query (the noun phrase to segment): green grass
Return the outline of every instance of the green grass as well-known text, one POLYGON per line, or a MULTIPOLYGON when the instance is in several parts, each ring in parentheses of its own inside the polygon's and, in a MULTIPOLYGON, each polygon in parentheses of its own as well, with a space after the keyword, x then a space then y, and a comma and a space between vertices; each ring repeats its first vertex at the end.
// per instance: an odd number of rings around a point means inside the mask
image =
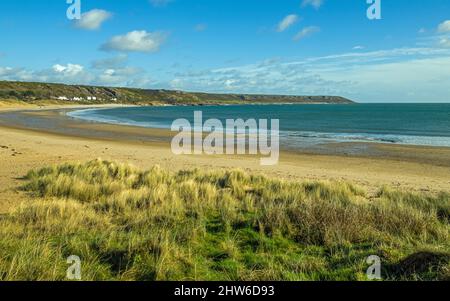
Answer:
POLYGON ((66 260, 71 254, 82 258, 82 280, 366 280, 367 256, 375 255, 381 256, 383 278, 387 280, 442 280, 450 278, 450 242, 449 238, 450 194, 426 195, 403 192, 384 187, 373 197, 369 196, 360 188, 346 182, 288 182, 245 173, 241 171, 189 171, 169 172, 158 167, 145 171, 123 164, 97 160, 86 163, 58 165, 31 172, 27 175, 24 189, 33 195, 33 200, 22 204, 13 212, 0 218, 0 280, 64 280, 68 266, 66 260))

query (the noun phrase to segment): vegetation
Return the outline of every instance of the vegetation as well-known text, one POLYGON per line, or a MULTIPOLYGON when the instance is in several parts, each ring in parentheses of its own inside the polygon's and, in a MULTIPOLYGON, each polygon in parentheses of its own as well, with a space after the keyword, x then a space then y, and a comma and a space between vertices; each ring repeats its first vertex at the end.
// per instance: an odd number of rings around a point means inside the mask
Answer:
POLYGON ((0 81, 0 101, 5 100, 23 101, 34 104, 117 104, 144 105, 178 104, 193 105, 209 104, 256 103, 351 103, 351 101, 342 97, 332 96, 291 96, 269 95, 224 94, 190 93, 192 92, 161 90, 151 90, 127 88, 98 87, 92 86, 80 86, 59 84, 41 83, 19 82, 0 81), (71 100, 59 100, 59 97, 65 97, 71 100), (81 100, 72 100, 74 98, 84 98, 81 100), (95 100, 91 99, 95 96, 95 100))
POLYGON ((31 172, 27 175, 24 189, 36 197, 0 219, 0 280, 64 280, 67 266, 66 259, 71 255, 78 255, 82 260, 82 278, 86 280, 366 280, 367 256, 378 255, 382 261, 382 277, 387 280, 448 280, 450 276, 450 224, 450 194, 426 195, 403 192, 384 187, 374 196, 369 196, 360 188, 346 182, 289 182, 246 173, 242 171, 182 171, 171 173, 158 167, 144 172, 132 166, 99 160, 86 163, 58 165, 31 172))

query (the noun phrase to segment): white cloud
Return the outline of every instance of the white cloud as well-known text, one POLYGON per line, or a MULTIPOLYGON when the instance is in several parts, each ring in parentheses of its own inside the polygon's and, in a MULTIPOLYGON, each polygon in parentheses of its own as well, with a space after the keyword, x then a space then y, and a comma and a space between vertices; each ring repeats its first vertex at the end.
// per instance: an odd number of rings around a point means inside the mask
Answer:
POLYGON ((320 31, 320 27, 314 26, 311 26, 303 28, 300 32, 299 32, 295 35, 293 39, 296 41, 299 41, 311 35, 320 31))
POLYGON ((119 35, 114 37, 108 42, 102 45, 101 48, 103 50, 109 51, 113 50, 125 52, 154 52, 158 51, 160 47, 165 41, 166 37, 163 33, 157 32, 148 32, 144 30, 139 31, 133 31, 128 33, 124 35, 119 35))
POLYGON ((170 87, 173 89, 181 89, 183 86, 183 82, 182 80, 178 78, 175 78, 169 82, 170 87))
POLYGON ((288 62, 277 59, 266 60, 254 64, 216 69, 196 71, 192 70, 174 75, 175 80, 169 86, 173 87, 210 92, 256 93, 275 94, 312 95, 339 95, 359 101, 396 101, 400 102, 415 101, 448 101, 450 81, 450 50, 434 48, 401 48, 366 52, 354 52, 307 58, 302 60, 288 62))
POLYGON ((122 62, 116 65, 101 64, 99 69, 87 68, 77 64, 57 64, 47 69, 37 71, 8 67, 0 67, 0 80, 14 80, 114 86, 153 88, 170 88, 210 92, 282 94, 301 95, 340 95, 358 101, 383 101, 412 102, 419 101, 448 102, 450 82, 450 48, 417 48, 403 48, 372 51, 358 51, 306 58, 301 60, 287 61, 281 58, 266 59, 253 64, 206 70, 191 69, 180 72, 178 68, 167 76, 160 76, 157 81, 152 81, 147 73, 139 68, 127 66, 122 62))
POLYGON ((439 102, 448 102, 449 89, 450 83, 450 57, 446 56, 433 58, 418 58, 402 61, 358 66, 322 73, 322 76, 331 80, 336 79, 345 79, 355 83, 352 89, 345 92, 348 95, 354 95, 362 100, 369 101, 387 101, 410 102, 418 101, 439 102))
POLYGON ((358 46, 355 46, 351 49, 356 50, 361 50, 365 49, 365 47, 361 45, 356 45, 358 46))
POLYGON ((446 37, 442 38, 441 39, 439 42, 439 44, 441 47, 450 48, 450 39, 448 38, 444 38, 446 37))
POLYGON ((75 64, 70 64, 70 63, 66 65, 61 65, 59 64, 53 65, 52 69, 55 73, 59 73, 68 76, 75 76, 83 72, 84 68, 83 66, 75 64))
POLYGON ((18 80, 28 81, 45 82, 52 82, 72 84, 89 84, 95 79, 94 75, 86 71, 82 65, 69 63, 65 65, 59 64, 55 64, 50 68, 42 70, 26 70, 26 78, 23 78, 23 75, 19 75, 13 76, 18 80))
POLYGON ((123 67, 125 68, 113 69, 105 69, 102 73, 97 76, 97 82, 103 85, 111 85, 118 86, 116 85, 128 86, 130 82, 134 82, 137 80, 141 80, 140 75, 145 76, 144 72, 141 69, 132 67, 123 67))
POLYGON ((291 14, 287 16, 278 24, 277 30, 278 32, 282 32, 286 30, 291 26, 296 23, 299 19, 299 17, 298 16, 294 14, 291 14))
POLYGON ((431 33, 419 38, 419 42, 418 45, 425 45, 423 46, 432 45, 441 48, 450 48, 450 20, 446 20, 438 25, 436 30, 426 30, 424 29, 418 32, 421 33, 431 33))
POLYGON ((43 82, 71 84, 96 85, 132 87, 148 88, 151 83, 149 77, 143 69, 127 66, 115 68, 97 69, 87 69, 82 65, 68 63, 70 64, 56 64, 47 69, 39 70, 28 70, 20 68, 0 67, 0 80, 22 81, 43 82))
POLYGON ((75 23, 75 27, 82 29, 91 30, 95 30, 100 28, 104 22, 111 18, 113 16, 110 12, 103 10, 98 9, 94 9, 90 11, 83 14, 82 13, 81 19, 76 21, 75 23))
POLYGON ((14 80, 25 81, 29 81, 33 79, 33 72, 31 72, 22 68, 4 67, 0 67, 0 80, 14 80))
POLYGON ((15 76, 19 74, 22 70, 23 69, 8 67, 0 67, 0 77, 8 79, 10 76, 15 76))
POLYGON ((224 84, 227 90, 228 89, 232 89, 236 87, 234 85, 238 83, 238 81, 234 79, 226 79, 224 83, 224 84))
POLYGON ((316 9, 319 9, 322 5, 324 1, 325 0, 303 0, 302 5, 302 7, 311 6, 312 6, 316 9))
POLYGON ((438 28, 438 32, 441 33, 450 33, 450 20, 447 20, 445 21, 440 24, 439 24, 438 28))
POLYGON ((173 2, 173 0, 150 0, 150 2, 153 6, 158 7, 160 7, 165 6, 171 2, 173 2))

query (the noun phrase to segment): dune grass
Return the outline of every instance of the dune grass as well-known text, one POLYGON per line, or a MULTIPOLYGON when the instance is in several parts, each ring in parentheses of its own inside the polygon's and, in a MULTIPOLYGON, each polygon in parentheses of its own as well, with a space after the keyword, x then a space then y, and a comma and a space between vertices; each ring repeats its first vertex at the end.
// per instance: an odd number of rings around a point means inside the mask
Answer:
POLYGON ((98 160, 85 163, 59 165, 29 172, 24 189, 34 196, 33 200, 22 204, 13 213, 0 217, 0 280, 65 280, 67 265, 66 260, 71 254, 82 258, 82 280, 366 280, 367 256, 378 255, 382 260, 382 277, 387 280, 450 280, 450 242, 449 238, 450 194, 426 195, 404 192, 382 187, 376 196, 369 196, 360 188, 346 182, 289 182, 246 173, 242 171, 188 171, 170 172, 157 167, 144 171, 128 165, 98 160))

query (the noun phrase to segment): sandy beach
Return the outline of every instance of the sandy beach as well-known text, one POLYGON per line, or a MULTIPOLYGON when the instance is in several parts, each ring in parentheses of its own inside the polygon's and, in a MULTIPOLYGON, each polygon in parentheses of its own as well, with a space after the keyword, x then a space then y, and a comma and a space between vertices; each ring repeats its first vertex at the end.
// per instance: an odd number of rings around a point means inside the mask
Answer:
POLYGON ((335 154, 325 154, 310 152, 296 152, 282 151, 279 165, 267 167, 260 166, 259 157, 239 156, 174 156, 170 149, 170 137, 175 134, 168 131, 134 127, 84 122, 67 117, 64 113, 76 107, 49 106, 44 108, 3 107, 0 111, 0 213, 7 212, 29 197, 18 189, 22 183, 21 179, 29 170, 63 162, 85 161, 98 158, 128 162, 143 168, 148 168, 156 164, 174 171, 184 169, 238 168, 294 181, 307 179, 316 180, 339 180, 350 181, 362 186, 371 193, 384 184, 407 190, 431 192, 450 191, 450 148, 408 146, 380 144, 356 144, 340 143, 328 146, 335 150, 335 154), (353 154, 347 150, 363 147, 369 150, 364 154, 353 154))

